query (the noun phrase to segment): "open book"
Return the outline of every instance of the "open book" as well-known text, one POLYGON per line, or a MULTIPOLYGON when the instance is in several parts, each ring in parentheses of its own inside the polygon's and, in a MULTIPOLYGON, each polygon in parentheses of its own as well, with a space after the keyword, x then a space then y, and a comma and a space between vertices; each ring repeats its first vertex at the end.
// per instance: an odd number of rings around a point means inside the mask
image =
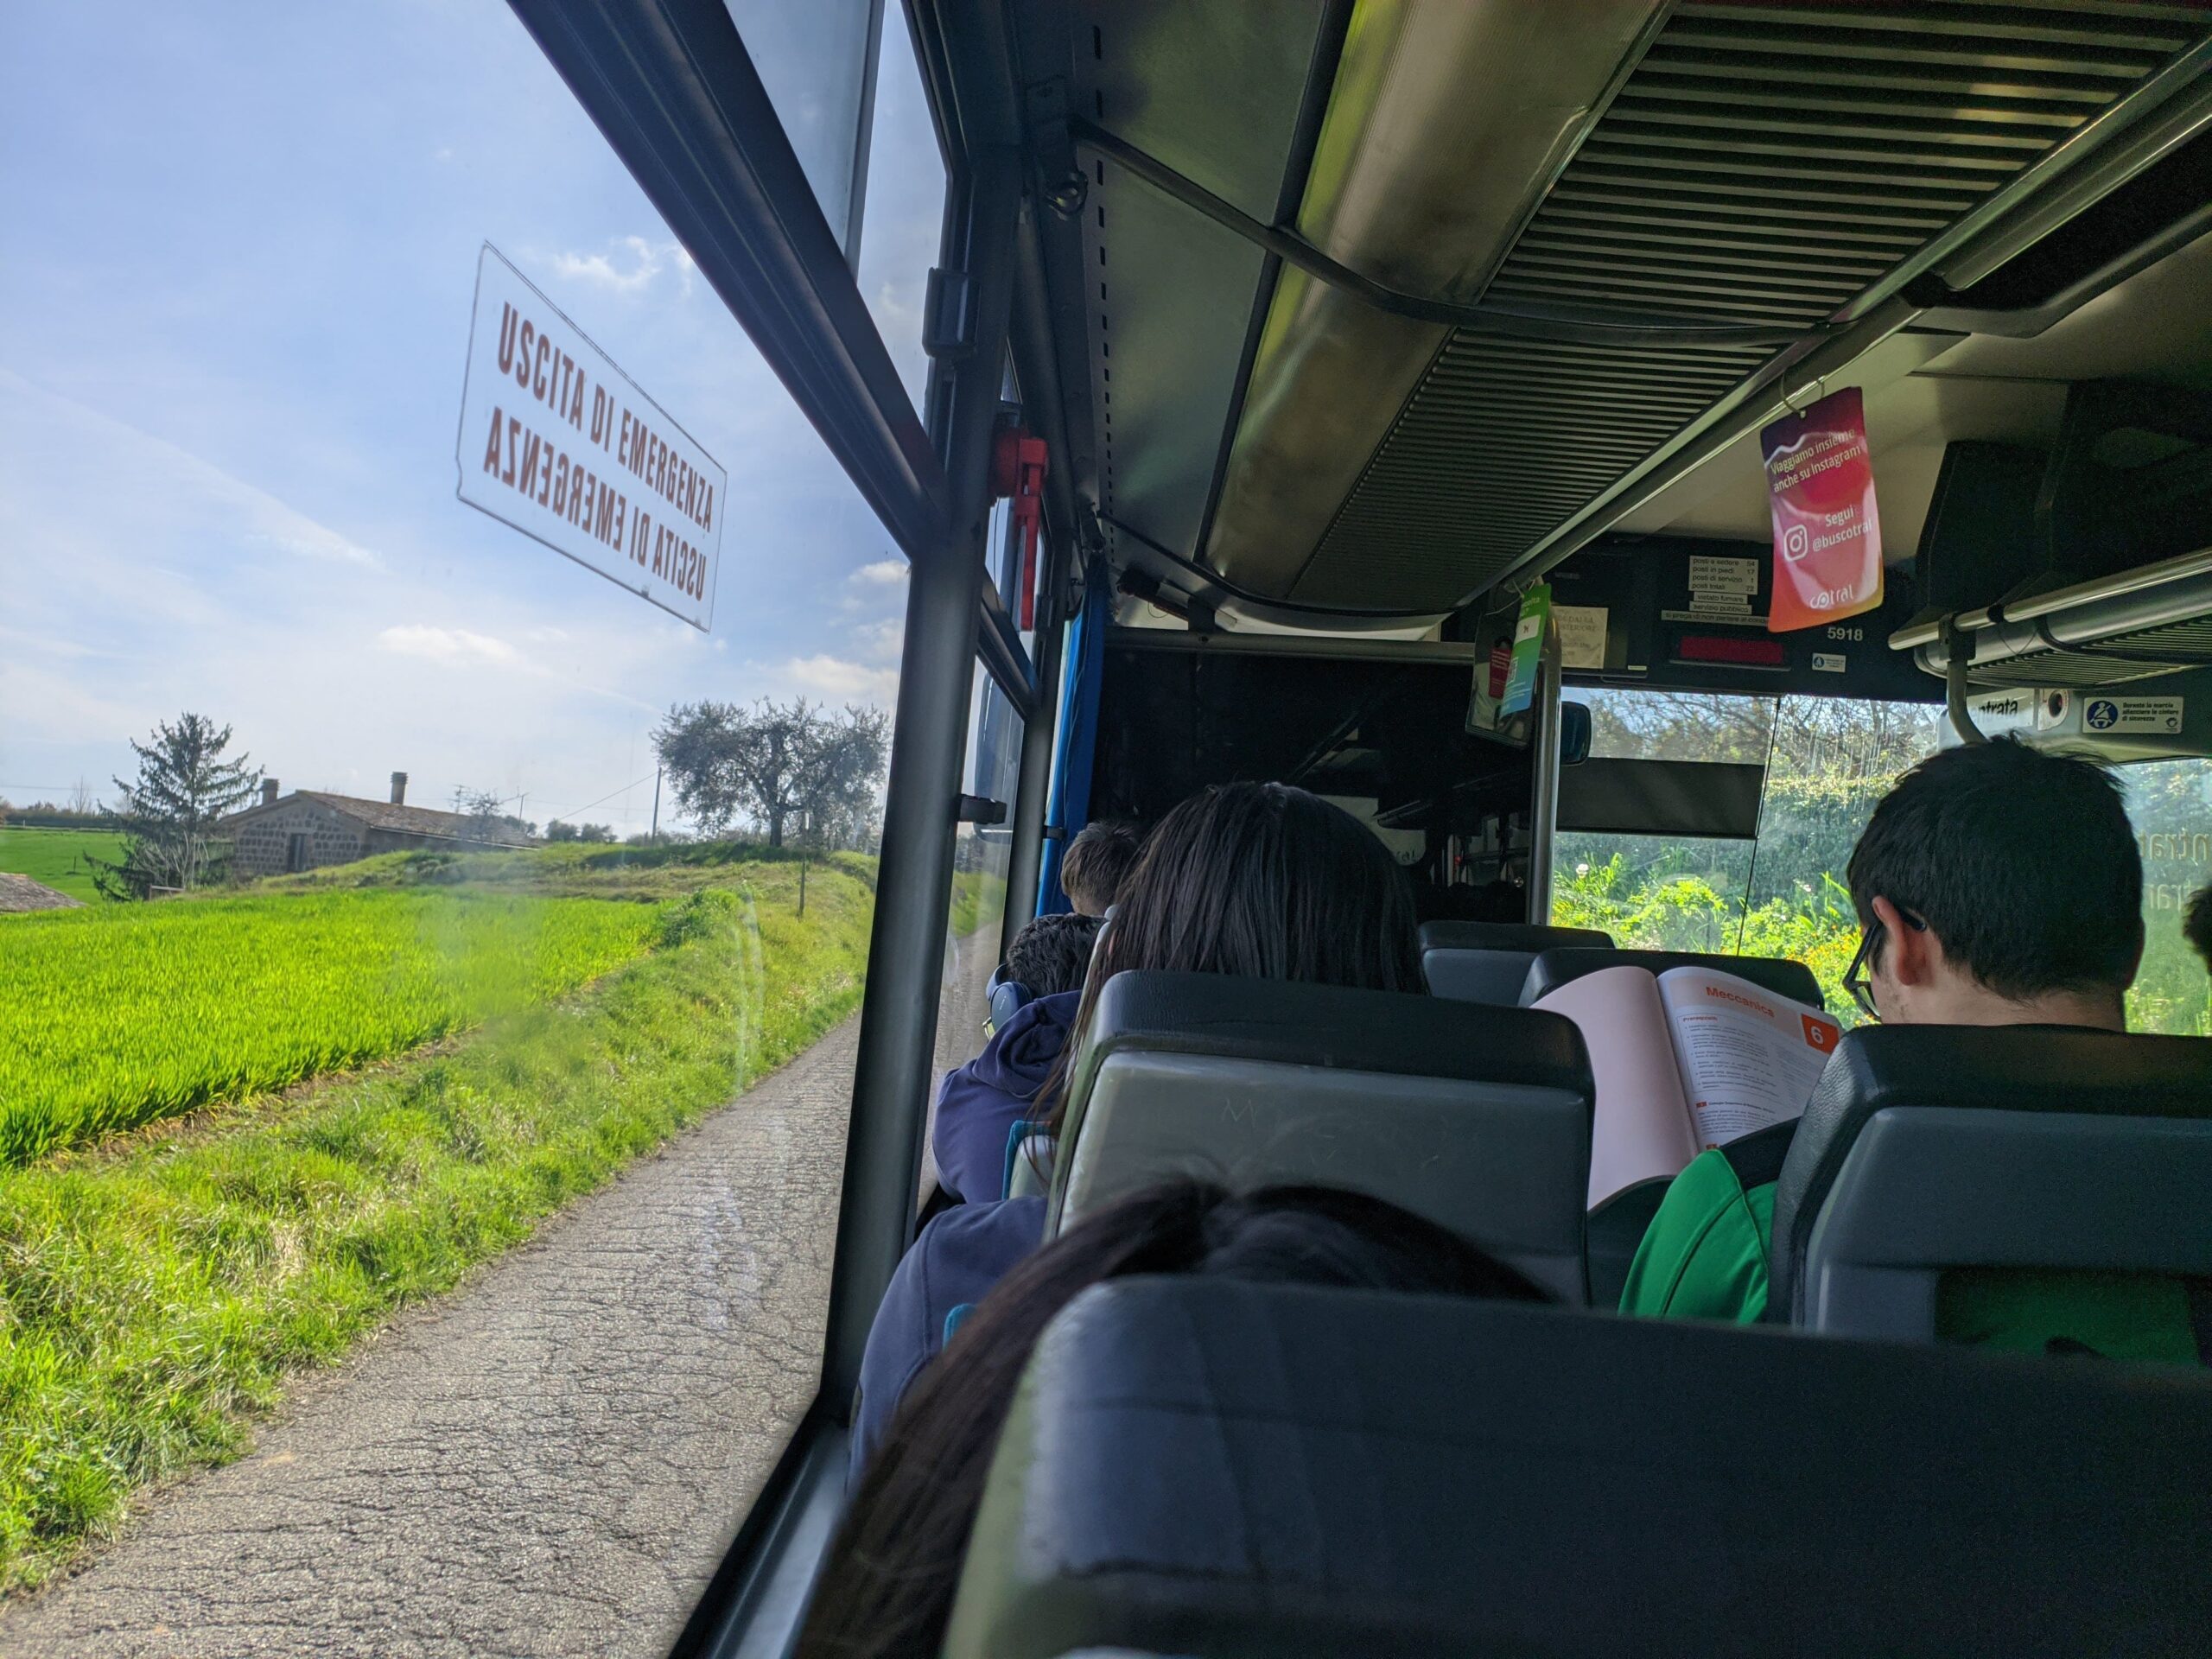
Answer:
POLYGON ((1656 976, 1644 968, 1624 964, 1576 978, 1539 1000, 1534 1007, 1567 1015, 1579 1026, 1590 1054, 1596 1089, 1589 1202, 1592 1207, 1636 1182, 1679 1173, 1700 1152, 1802 1114, 1841 1033, 1840 1025, 1821 1010, 1772 993, 1729 973, 1694 967, 1677 968, 1656 976))

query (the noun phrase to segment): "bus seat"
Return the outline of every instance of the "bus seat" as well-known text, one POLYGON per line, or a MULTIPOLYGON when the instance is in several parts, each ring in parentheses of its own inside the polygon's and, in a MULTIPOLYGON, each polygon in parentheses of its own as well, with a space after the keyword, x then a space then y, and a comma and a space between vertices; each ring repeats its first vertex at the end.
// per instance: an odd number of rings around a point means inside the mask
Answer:
POLYGON ((1075 1064, 1048 1208, 1047 1236, 1114 1197, 1173 1175, 1198 1175, 1240 1187, 1303 1183, 1360 1190, 1402 1205, 1487 1248, 1568 1301, 1585 1301, 1584 1231, 1593 1086, 1580 1033, 1560 1016, 1408 995, 1215 975, 1128 972, 1115 976, 1100 993, 1089 1039, 1075 1064))
POLYGON ((1609 1310, 1618 1308, 1637 1253, 1673 1180, 1665 1175, 1635 1183, 1613 1194, 1589 1212, 1586 1224, 1586 1249, 1592 1306, 1609 1310))
POLYGON ((946 1635, 949 1659, 1046 1659, 1091 1643, 1207 1656, 1502 1654, 1797 1656, 2196 1653, 2212 1619, 2203 1541, 2212 1535, 2212 1379, 2122 1367, 2050 1365, 1961 1349, 1807 1339, 1788 1332, 1684 1322, 1599 1319, 1522 1305, 1210 1279, 1139 1277, 1090 1288, 1046 1328, 1024 1374, 990 1468, 946 1635))
POLYGON ((2063 1027, 1865 1027, 1845 1035, 1794 1135, 1775 1195, 1770 1316, 1840 1333, 1933 1340, 1939 1287, 1945 1271, 1968 1267, 2212 1275, 2212 1044, 2196 1037, 2132 1035, 2063 1027))
POLYGON ((1817 980, 1805 964, 1790 959, 1708 953, 1569 946, 1542 950, 1530 964, 1518 1001, 1525 1007, 1569 981, 1608 968, 1624 965, 1641 966, 1656 975, 1679 967, 1695 966, 1733 974, 1772 993, 1820 1007, 1824 999, 1817 980))
POLYGON ((1512 1007, 1517 1001, 1530 963, 1546 949, 1569 946, 1612 947, 1612 938, 1600 931, 1522 924, 1464 921, 1432 921, 1421 925, 1419 936, 1423 976, 1431 995, 1478 1003, 1512 1007))

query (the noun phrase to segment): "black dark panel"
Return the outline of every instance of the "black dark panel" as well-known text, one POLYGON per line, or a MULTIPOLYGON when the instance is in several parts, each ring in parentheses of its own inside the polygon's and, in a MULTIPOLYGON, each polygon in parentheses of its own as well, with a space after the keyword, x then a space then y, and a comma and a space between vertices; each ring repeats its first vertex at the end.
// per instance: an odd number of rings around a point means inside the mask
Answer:
POLYGON ((1755 764, 1692 762, 1632 759, 1595 759, 1561 771, 1556 827, 1560 830, 1752 840, 1757 837, 1764 767, 1755 764))

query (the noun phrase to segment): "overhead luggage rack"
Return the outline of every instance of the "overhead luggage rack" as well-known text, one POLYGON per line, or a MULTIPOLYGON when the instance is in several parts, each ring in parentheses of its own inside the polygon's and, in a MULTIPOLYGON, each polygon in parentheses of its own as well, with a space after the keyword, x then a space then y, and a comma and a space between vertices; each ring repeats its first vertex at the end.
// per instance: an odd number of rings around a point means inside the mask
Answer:
POLYGON ((1918 666, 1937 677, 1948 677, 1955 650, 1966 653, 1965 680, 1972 685, 1990 688, 2107 686, 2212 664, 2212 547, 2005 604, 1993 605, 1953 616, 1916 621, 1891 636, 1891 649, 1912 652, 1918 666))

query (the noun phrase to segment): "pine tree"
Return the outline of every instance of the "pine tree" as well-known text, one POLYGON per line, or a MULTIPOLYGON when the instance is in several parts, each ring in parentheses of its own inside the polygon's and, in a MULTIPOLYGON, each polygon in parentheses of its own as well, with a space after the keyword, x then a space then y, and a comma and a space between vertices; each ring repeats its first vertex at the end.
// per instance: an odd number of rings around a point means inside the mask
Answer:
POLYGON ((232 729, 188 711, 174 724, 160 722, 149 744, 131 741, 139 765, 136 782, 113 779, 122 794, 121 810, 130 828, 120 861, 89 859, 99 890, 111 899, 145 899, 156 889, 189 890, 219 876, 228 857, 228 846, 214 834, 218 821, 252 798, 260 785, 261 772, 244 755, 225 760, 232 729))

